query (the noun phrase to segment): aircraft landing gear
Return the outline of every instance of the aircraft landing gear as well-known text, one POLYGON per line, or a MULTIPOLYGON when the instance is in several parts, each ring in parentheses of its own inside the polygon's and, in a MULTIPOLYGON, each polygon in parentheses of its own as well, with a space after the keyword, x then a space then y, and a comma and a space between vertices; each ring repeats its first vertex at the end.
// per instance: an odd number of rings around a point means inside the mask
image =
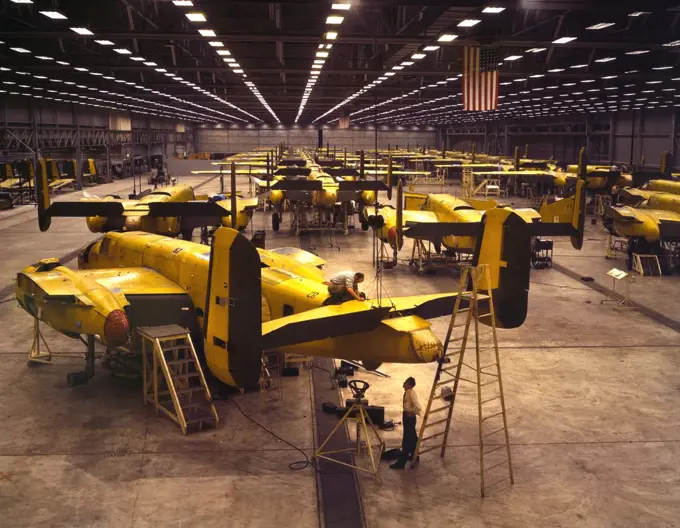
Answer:
POLYGON ((280 217, 278 213, 274 212, 272 215, 272 228, 274 232, 278 232, 280 228, 280 217))

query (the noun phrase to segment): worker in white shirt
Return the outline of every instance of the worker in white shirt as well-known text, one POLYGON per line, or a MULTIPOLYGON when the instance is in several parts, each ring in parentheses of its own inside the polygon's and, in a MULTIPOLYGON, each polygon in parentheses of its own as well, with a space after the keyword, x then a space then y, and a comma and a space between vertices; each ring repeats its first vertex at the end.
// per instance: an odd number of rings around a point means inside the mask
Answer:
POLYGON ((329 294, 340 297, 342 301, 349 300, 363 300, 363 299, 359 292, 358 287, 359 284, 364 281, 364 274, 360 272, 346 271, 342 271, 332 276, 329 282, 326 282, 329 294))
POLYGON ((404 469, 406 465, 407 460, 411 460, 414 455, 418 440, 417 436, 416 427, 417 416, 420 415, 421 409, 417 395, 414 389, 416 383, 414 377, 408 377, 403 384, 404 391, 403 400, 403 412, 402 425, 403 429, 402 448, 402 453, 395 463, 389 466, 392 469, 404 469))

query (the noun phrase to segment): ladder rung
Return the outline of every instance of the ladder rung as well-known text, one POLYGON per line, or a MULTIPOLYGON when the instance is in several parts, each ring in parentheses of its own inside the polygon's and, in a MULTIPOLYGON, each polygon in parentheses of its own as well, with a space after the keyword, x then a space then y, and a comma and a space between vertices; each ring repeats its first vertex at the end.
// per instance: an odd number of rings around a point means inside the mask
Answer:
POLYGON ((487 489, 493 486, 500 484, 500 483, 511 479, 510 475, 507 476, 502 478, 489 484, 487 484, 485 485, 485 489, 487 489))
POLYGON ((423 449, 419 449, 417 453, 417 455, 420 455, 436 449, 438 449, 442 447, 441 443, 440 445, 433 446, 423 449))
MULTIPOLYGON (((498 383, 498 379, 494 379, 487 382, 482 383, 481 386, 482 387, 486 386, 491 384, 498 383)), ((486 375, 493 376, 494 378, 498 378, 498 376, 491 374, 489 374, 481 373, 486 375)))
POLYGON ((195 364, 195 360, 192 358, 186 358, 188 359, 183 359, 166 361, 166 364, 169 366, 181 365, 186 364, 195 364))
POLYGON ((172 379, 174 380, 183 379, 187 379, 196 377, 200 377, 200 373, 196 372, 191 372, 189 373, 171 374, 172 379))
POLYGON ((498 446, 485 452, 482 454, 487 455, 495 451, 497 451, 501 449, 506 448, 506 445, 500 445, 498 446))
MULTIPOLYGON (((431 414, 442 411, 443 410, 449 409, 451 406, 452 405, 446 405, 439 408, 432 410, 430 410, 428 414, 431 414)), ((441 396, 440 396, 436 398, 441 398, 441 396)))
POLYGON ((455 377, 450 377, 452 378, 447 379, 444 381, 440 381, 436 383, 435 382, 435 387, 437 387, 450 384, 454 384, 456 380, 455 377))
POLYGON ((445 419, 438 420, 434 422, 430 423, 427 423, 427 421, 423 427, 424 429, 430 427, 441 424, 441 423, 448 422, 448 418, 443 418, 445 419))
POLYGON ((178 350, 188 349, 190 348, 188 343, 184 343, 184 344, 168 346, 160 346, 164 353, 165 352, 173 351, 178 350))
POLYGON ((482 405, 493 401, 501 398, 499 397, 501 396, 497 396, 481 401, 481 403, 482 405))
POLYGON ((461 351, 462 350, 458 350, 458 351, 448 353, 443 356, 445 358, 452 357, 460 355, 461 351))
POLYGON ((498 365, 496 364, 498 363, 491 363, 493 364, 489 364, 482 367, 480 367, 480 371, 482 371, 487 368, 498 365))
POLYGON ((490 467, 486 468, 483 469, 486 471, 490 471, 498 467, 507 463, 508 461, 508 459, 506 458, 500 462, 497 463, 490 467))
MULTIPOLYGON (((178 389, 175 389, 175 392, 179 395, 188 394, 198 392, 205 392, 205 388, 202 386, 198 387, 194 387, 178 389)), ((169 395, 171 391, 161 391, 160 390, 159 395, 169 395)))
POLYGON ((496 434, 501 431, 504 431, 504 428, 502 427, 498 429, 493 431, 493 432, 483 435, 483 438, 485 438, 493 435, 496 434))
POLYGON ((496 417, 504 414, 503 410, 498 412, 493 414, 489 416, 482 418, 482 422, 496 417))
POLYGON ((447 431, 442 431, 444 432, 435 433, 429 436, 420 439, 421 443, 425 441, 430 439, 439 437, 445 434, 446 434, 447 431))
POLYGON ((215 417, 213 414, 209 413, 202 413, 201 415, 189 417, 190 418, 186 418, 186 423, 189 424, 212 421, 213 422, 215 421, 215 417))

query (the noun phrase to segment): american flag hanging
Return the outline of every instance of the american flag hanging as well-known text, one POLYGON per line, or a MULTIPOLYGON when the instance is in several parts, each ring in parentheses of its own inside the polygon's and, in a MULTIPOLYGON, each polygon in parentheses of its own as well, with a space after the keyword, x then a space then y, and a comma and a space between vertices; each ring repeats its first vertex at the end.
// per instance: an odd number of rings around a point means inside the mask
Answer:
POLYGON ((499 48, 489 47, 465 46, 463 61, 463 110, 468 111, 483 111, 496 110, 498 106, 498 90, 499 86, 498 65, 500 58, 499 48))

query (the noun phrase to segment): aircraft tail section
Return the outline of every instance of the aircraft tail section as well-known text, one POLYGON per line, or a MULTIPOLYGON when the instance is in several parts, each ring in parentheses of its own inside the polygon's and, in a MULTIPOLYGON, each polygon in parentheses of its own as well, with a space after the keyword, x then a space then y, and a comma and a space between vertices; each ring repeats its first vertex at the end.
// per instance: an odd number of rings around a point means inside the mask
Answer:
POLYGON ((51 216, 47 214, 47 211, 50 206, 49 185, 47 171, 41 170, 39 173, 39 177, 35 178, 38 213, 39 227, 42 232, 44 232, 48 230, 51 224, 51 216))
POLYGON ((473 261, 474 265, 488 264, 490 273, 490 285, 484 279, 478 287, 492 290, 496 319, 496 325, 502 328, 515 328, 522 325, 527 314, 530 269, 531 236, 528 223, 512 210, 500 208, 487 211, 482 220, 482 233, 477 238, 477 245, 473 261))
POLYGON ((212 246, 206 303, 205 328, 204 327, 206 359, 211 372, 219 379, 228 384, 248 389, 257 385, 260 373, 262 344, 260 259, 256 248, 242 235, 230 228, 219 228, 215 233, 212 246))
POLYGON ((541 205, 540 213, 543 224, 547 226, 544 234, 549 235, 550 228, 546 224, 569 224, 573 230, 571 234, 571 241, 574 248, 580 250, 583 243, 586 207, 586 182, 585 178, 586 172, 587 162, 584 149, 582 148, 579 156, 578 175, 575 192, 571 197, 559 200, 552 203, 545 202, 541 205))

